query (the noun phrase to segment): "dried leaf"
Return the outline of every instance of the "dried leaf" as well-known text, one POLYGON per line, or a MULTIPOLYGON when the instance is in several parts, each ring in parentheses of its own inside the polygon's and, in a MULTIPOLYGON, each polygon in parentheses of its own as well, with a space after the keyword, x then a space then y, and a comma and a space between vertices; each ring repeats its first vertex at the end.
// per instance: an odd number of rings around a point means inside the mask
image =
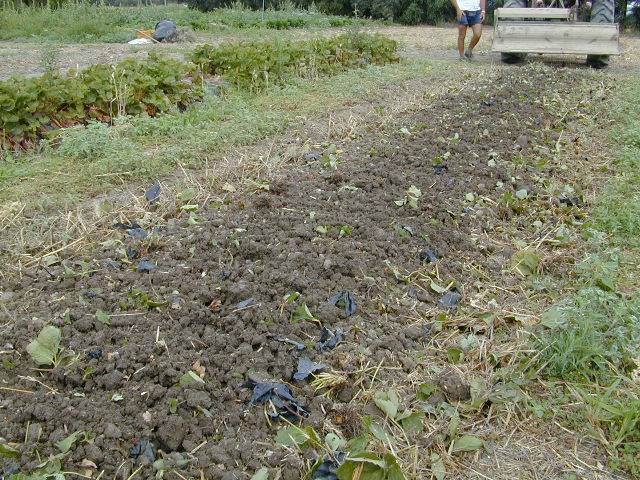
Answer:
POLYGON ((476 451, 484 447, 484 441, 478 437, 470 435, 465 435, 454 440, 452 451, 453 453, 464 452, 469 452, 476 451))
POLYGON ((386 415, 392 419, 395 419, 397 415, 400 401, 399 400, 398 395, 395 389, 390 389, 385 392, 379 392, 379 391, 374 394, 374 402, 386 415))
POLYGON ((179 384, 181 386, 186 386, 190 384, 195 382, 204 384, 205 383, 203 379, 194 372, 193 371, 189 371, 183 375, 180 379, 179 384))
POLYGON ((269 474, 268 470, 266 467, 262 467, 257 471, 255 473, 251 478, 250 480, 268 480, 269 474))
POLYGON ((431 471, 433 476, 438 480, 444 480, 446 473, 446 469, 443 461, 441 457, 436 453, 431 453, 431 471))
POLYGON ((27 347, 27 351, 35 362, 39 365, 49 365, 53 364, 55 358, 58 353, 61 339, 61 331, 57 327, 51 326, 45 326, 40 332, 37 338, 30 343, 27 347))
POLYGON ((61 453, 67 453, 71 449, 73 445, 76 441, 78 437, 82 432, 78 431, 68 436, 64 439, 56 443, 56 447, 60 450, 61 453))

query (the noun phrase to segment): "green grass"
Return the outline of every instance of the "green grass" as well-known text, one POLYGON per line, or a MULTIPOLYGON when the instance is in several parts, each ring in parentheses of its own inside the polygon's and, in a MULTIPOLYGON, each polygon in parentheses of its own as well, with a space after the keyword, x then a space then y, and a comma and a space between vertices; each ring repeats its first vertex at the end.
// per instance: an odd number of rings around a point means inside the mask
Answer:
POLYGON ((640 169, 640 106, 634 101, 640 94, 640 87, 637 83, 621 91, 622 107, 617 116, 624 119, 614 134, 613 144, 620 146, 619 157, 614 165, 616 173, 598 199, 585 234, 588 239, 588 254, 578 268, 579 276, 575 283, 576 293, 555 307, 552 316, 558 325, 538 339, 536 346, 539 351, 534 367, 548 383, 558 387, 562 393, 551 403, 554 411, 567 419, 574 429, 585 431, 603 444, 609 456, 610 465, 636 477, 640 475, 640 283, 637 273, 640 256, 640 169))
POLYGON ((125 182, 142 182, 159 177, 170 175, 179 167, 202 169, 206 162, 218 160, 235 146, 247 145, 296 125, 301 118, 325 115, 355 101, 364 101, 381 95, 385 88, 424 74, 431 69, 430 63, 420 63, 373 66, 311 81, 300 80, 286 87, 273 87, 258 95, 240 91, 226 97, 209 97, 202 103, 184 112, 163 115, 153 118, 146 117, 128 118, 114 128, 98 124, 66 130, 60 149, 44 147, 42 152, 23 155, 0 164, 0 202, 16 201, 31 204, 38 202, 57 207, 112 190, 125 182))
POLYGON ((0 9, 0 40, 15 40, 44 41, 65 43, 123 43, 136 37, 136 30, 153 28, 158 21, 165 19, 172 19, 180 26, 188 26, 197 31, 215 34, 225 33, 239 29, 282 29, 299 27, 314 28, 324 28, 357 24, 364 24, 365 20, 355 20, 308 11, 292 10, 258 12, 239 9, 221 9, 208 13, 204 13, 178 5, 162 6, 124 7, 96 6, 80 2, 67 4, 57 9, 24 7, 19 9, 8 6, 0 9))

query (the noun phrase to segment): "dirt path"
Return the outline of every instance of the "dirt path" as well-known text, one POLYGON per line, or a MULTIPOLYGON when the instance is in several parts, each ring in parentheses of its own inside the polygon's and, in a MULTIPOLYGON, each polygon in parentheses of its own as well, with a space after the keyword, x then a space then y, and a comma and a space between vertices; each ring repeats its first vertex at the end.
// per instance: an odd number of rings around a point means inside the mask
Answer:
MULTIPOLYGON (((303 417, 303 424, 350 439, 364 430, 355 417, 370 413, 394 435, 394 446, 410 479, 429 478, 431 462, 419 455, 428 448, 440 452, 455 478, 512 478, 516 467, 522 478, 559 478, 572 468, 570 458, 551 452, 573 452, 595 463, 594 445, 554 430, 553 446, 530 448, 532 430, 545 428, 529 417, 528 423, 490 422, 482 413, 463 419, 460 431, 486 439, 493 454, 454 458, 445 453, 446 406, 469 402, 472 381, 480 379, 495 394, 491 412, 517 408, 517 401, 499 400, 498 372, 485 360, 485 352, 510 352, 518 333, 506 320, 489 333, 474 315, 496 304, 516 312, 523 301, 514 272, 503 274, 514 252, 510 238, 519 220, 502 205, 503 196, 524 190, 535 196, 536 168, 511 163, 514 154, 525 157, 557 145, 556 113, 538 99, 568 97, 590 72, 532 67, 484 70, 454 92, 436 95, 425 107, 403 114, 387 125, 365 124, 351 139, 320 147, 245 193, 229 188, 194 207, 186 194, 176 209, 163 209, 165 198, 160 194, 161 223, 120 226, 111 231, 100 249, 68 263, 29 268, 19 281, 3 286, 1 342, 5 368, 1 369, 3 435, 21 454, 4 468, 34 469, 48 455, 60 452, 54 445, 74 432, 83 432, 61 461, 66 470, 104 471, 105 478, 129 478, 138 467, 140 479, 153 476, 149 462, 161 457, 166 472, 175 471, 185 478, 246 479, 262 465, 281 470, 282 479, 298 479, 307 466, 304 457, 274 446, 273 439, 283 407, 251 404, 253 388, 246 380, 290 382, 295 401, 285 400, 285 406, 303 417), (430 413, 417 436, 404 436, 373 406, 373 395, 392 386, 399 390, 404 408, 430 413), (61 329, 61 345, 68 354, 55 369, 38 370, 24 349, 46 323, 61 329), (333 373, 329 391, 290 378, 305 355, 333 373), (477 343, 460 364, 451 366, 450 349, 470 334, 477 343), (340 292, 350 292, 356 304, 332 306, 327 299, 340 292), (415 395, 419 384, 436 384, 436 392, 423 397, 415 395), (499 288, 486 292, 487 279, 500 279, 499 288), (440 314, 447 314, 446 336, 437 334, 444 326, 440 314)), ((607 478, 608 472, 580 468, 585 478, 607 478)), ((368 448, 382 453, 384 445, 373 441, 368 448)))

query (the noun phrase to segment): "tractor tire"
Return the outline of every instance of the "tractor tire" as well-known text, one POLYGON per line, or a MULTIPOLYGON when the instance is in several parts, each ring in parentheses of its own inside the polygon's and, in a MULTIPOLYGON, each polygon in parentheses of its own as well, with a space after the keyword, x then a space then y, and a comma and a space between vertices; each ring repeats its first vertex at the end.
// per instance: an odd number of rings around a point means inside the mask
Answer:
MULTIPOLYGON (((516 64, 524 61, 527 55, 526 53, 511 53, 513 52, 506 53, 502 52, 501 55, 501 59, 503 63, 512 64, 516 64)), ((504 6, 506 8, 524 8, 528 7, 528 0, 506 0, 504 6)))
MULTIPOLYGON (((615 19, 615 0, 594 0, 591 15, 591 22, 596 23, 614 23, 615 19)), ((587 58, 587 64, 593 68, 598 69, 606 68, 609 63, 609 55, 589 55, 587 58)))

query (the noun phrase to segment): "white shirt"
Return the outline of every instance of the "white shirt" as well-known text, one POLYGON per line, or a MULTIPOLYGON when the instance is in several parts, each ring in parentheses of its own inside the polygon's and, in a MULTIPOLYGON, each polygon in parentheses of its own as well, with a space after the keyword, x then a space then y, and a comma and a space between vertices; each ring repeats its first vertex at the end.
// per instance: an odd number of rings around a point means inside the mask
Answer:
POLYGON ((480 0, 457 0, 458 5, 461 11, 477 11, 481 10, 480 4, 480 0))

